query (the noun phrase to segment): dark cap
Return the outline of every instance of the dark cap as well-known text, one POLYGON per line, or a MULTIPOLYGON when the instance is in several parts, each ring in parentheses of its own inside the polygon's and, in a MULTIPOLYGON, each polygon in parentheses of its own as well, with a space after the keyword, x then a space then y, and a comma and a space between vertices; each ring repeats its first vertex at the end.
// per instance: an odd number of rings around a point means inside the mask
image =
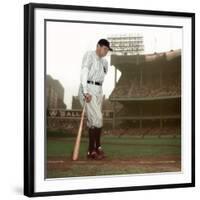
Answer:
POLYGON ((113 50, 110 46, 110 44, 108 40, 104 39, 100 39, 97 44, 99 44, 101 47, 103 45, 108 47, 110 51, 114 51, 113 50))

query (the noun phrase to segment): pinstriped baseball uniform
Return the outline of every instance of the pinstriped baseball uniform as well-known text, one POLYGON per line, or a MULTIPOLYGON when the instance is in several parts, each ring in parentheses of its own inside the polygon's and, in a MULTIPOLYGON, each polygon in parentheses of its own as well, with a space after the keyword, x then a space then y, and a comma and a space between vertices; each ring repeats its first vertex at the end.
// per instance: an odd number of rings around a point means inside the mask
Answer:
POLYGON ((103 119, 102 108, 103 94, 102 85, 97 85, 89 83, 87 83, 88 80, 103 83, 105 75, 107 74, 108 70, 108 63, 106 59, 105 58, 101 58, 96 54, 96 50, 92 50, 86 52, 83 57, 82 62, 80 81, 78 96, 81 104, 83 107, 84 100, 83 102, 84 97, 83 95, 84 93, 88 93, 93 96, 92 97, 90 102, 86 102, 86 107, 87 125, 88 127, 95 126, 99 128, 103 126, 103 119))

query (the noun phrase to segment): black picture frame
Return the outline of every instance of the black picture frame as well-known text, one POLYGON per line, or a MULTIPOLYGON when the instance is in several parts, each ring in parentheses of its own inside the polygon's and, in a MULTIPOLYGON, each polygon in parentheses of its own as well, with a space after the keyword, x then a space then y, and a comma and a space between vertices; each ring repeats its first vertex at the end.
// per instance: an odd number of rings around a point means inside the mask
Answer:
POLYGON ((32 3, 24 5, 24 195, 31 197, 41 196, 64 195, 91 193, 114 192, 126 191, 141 190, 157 189, 170 188, 174 188, 195 187, 195 13, 163 11, 147 10, 128 9, 122 8, 100 7, 79 6, 75 5, 42 4, 35 3, 32 3), (34 152, 35 148, 35 143, 34 139, 35 135, 35 106, 35 81, 37 77, 35 77, 35 17, 35 9, 39 8, 45 9, 68 10, 86 11, 101 12, 113 13, 130 14, 147 15, 158 16, 174 16, 186 18, 191 18, 191 44, 192 48, 191 55, 191 72, 192 76, 191 89, 192 93, 191 100, 192 104, 191 113, 192 118, 191 137, 191 183, 182 183, 158 185, 149 185, 137 186, 109 188, 87 189, 68 190, 60 191, 55 191, 35 192, 35 172, 34 174, 35 154, 34 152))

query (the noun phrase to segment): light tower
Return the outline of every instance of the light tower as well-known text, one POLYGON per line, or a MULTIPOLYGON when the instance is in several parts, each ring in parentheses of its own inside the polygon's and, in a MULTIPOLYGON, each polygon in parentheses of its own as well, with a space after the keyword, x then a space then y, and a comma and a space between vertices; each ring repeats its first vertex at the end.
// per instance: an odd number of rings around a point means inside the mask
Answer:
POLYGON ((133 55, 142 54, 144 53, 144 49, 143 38, 142 34, 138 33, 130 33, 128 34, 118 34, 110 36, 107 38, 110 42, 111 46, 113 49, 113 50, 112 54, 119 55, 133 55))

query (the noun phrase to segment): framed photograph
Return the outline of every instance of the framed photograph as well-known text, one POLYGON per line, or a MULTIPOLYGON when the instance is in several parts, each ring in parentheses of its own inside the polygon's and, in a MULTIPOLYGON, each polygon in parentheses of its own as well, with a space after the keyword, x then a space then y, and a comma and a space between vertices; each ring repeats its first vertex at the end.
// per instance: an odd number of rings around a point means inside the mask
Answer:
POLYGON ((97 7, 30 3, 24 6, 24 195, 31 197, 36 196, 61 195, 127 191, 168 188, 189 187, 195 187, 195 14, 186 12, 159 11, 104 7, 97 7))

